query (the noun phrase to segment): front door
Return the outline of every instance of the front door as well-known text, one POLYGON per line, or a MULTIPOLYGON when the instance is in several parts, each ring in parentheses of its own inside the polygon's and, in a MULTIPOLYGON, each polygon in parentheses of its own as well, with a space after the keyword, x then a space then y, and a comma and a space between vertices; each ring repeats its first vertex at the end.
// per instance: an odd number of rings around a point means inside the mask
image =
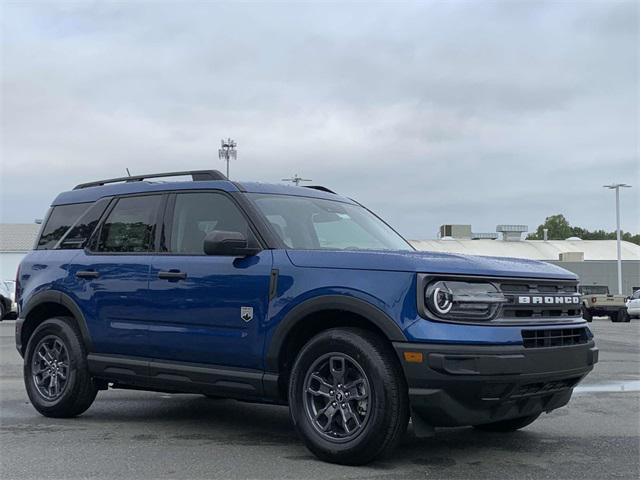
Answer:
POLYGON ((205 255, 203 248, 205 235, 212 230, 236 231, 245 234, 250 242, 258 242, 245 216, 230 196, 220 191, 175 193, 169 198, 163 235, 165 251, 152 257, 150 273, 150 298, 154 320, 149 330, 149 343, 155 359, 257 369, 262 368, 263 333, 260 326, 267 316, 269 283, 272 264, 272 251, 264 250, 257 255, 243 258, 205 255))

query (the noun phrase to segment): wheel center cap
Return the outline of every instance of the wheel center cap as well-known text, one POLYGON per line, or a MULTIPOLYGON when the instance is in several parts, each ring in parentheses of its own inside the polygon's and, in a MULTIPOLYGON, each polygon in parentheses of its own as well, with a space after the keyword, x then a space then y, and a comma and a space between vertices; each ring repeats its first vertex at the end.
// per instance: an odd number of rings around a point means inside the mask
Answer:
POLYGON ((341 402, 343 401, 344 397, 343 393, 341 392, 337 392, 335 396, 336 400, 336 401, 341 402))

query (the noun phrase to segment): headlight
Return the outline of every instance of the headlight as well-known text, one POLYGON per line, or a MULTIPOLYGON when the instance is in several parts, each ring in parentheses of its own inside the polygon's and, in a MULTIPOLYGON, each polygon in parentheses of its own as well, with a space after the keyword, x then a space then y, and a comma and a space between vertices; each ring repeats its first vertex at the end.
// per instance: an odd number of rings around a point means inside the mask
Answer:
POLYGON ((443 280, 432 282, 425 290, 425 303, 430 312, 439 318, 454 320, 490 320, 496 316, 501 304, 506 303, 507 299, 493 284, 485 282, 472 282, 443 280))

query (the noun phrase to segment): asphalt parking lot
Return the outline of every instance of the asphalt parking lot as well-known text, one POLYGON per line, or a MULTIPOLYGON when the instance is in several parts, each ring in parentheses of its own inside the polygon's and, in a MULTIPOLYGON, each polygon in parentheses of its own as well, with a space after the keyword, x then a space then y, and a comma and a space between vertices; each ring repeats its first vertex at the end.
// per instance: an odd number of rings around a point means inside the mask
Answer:
POLYGON ((366 467, 343 467, 317 461, 296 437, 284 407, 256 405, 229 400, 212 400, 196 395, 174 395, 116 390, 101 392, 93 406, 79 418, 64 420, 41 417, 30 405, 23 386, 20 358, 15 350, 13 336, 14 321, 0 323, 0 479, 149 478, 260 478, 323 479, 351 478, 374 479, 493 478, 499 479, 532 478, 637 478, 640 474, 640 321, 616 324, 598 318, 592 325, 601 352, 599 364, 576 391, 569 406, 544 416, 523 431, 510 434, 481 433, 469 428, 439 430, 434 438, 418 439, 409 431, 393 457, 366 467))

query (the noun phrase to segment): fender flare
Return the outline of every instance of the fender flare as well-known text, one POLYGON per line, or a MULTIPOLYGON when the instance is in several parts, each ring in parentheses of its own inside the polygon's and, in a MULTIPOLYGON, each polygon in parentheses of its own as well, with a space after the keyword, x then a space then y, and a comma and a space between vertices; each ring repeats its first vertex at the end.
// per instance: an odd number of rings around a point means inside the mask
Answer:
POLYGON ((339 295, 324 295, 307 300, 293 308, 278 325, 266 350, 265 365, 267 372, 278 372, 279 358, 280 351, 290 332, 305 316, 327 310, 339 310, 359 315, 366 319, 380 329, 391 342, 406 342, 407 339, 400 327, 392 318, 379 308, 361 299, 339 295))
MULTIPOLYGON (((87 352, 93 351, 93 344, 90 336, 85 317, 75 301, 68 295, 60 291, 54 290, 48 290, 39 292, 30 297, 19 315, 25 322, 30 313, 37 307, 45 303, 56 303, 63 306, 69 310, 76 320, 87 352)), ((24 331, 24 324, 22 328, 24 331)))

